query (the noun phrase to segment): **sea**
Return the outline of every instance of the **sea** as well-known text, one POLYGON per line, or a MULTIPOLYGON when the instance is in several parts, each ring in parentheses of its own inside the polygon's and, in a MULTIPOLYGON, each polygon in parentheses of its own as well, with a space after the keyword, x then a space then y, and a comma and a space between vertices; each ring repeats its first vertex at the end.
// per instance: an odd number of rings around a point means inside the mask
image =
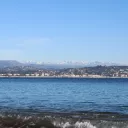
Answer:
POLYGON ((0 128, 128 128, 128 78, 0 78, 0 128))

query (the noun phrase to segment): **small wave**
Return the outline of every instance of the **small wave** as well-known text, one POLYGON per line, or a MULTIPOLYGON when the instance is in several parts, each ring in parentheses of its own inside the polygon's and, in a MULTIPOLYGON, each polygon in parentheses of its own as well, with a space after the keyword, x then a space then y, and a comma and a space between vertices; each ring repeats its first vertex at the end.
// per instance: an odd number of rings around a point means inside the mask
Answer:
POLYGON ((0 128, 128 128, 128 120, 124 120, 116 121, 112 120, 108 120, 92 119, 94 120, 85 119, 75 118, 62 116, 48 115, 44 115, 40 116, 36 115, 31 115, 25 116, 27 115, 21 115, 11 114, 5 115, 1 114, 0 117, 0 128))
POLYGON ((61 128, 97 128, 94 126, 89 122, 77 122, 74 124, 69 123, 71 122, 61 123, 54 122, 54 124, 53 122, 54 126, 61 128))

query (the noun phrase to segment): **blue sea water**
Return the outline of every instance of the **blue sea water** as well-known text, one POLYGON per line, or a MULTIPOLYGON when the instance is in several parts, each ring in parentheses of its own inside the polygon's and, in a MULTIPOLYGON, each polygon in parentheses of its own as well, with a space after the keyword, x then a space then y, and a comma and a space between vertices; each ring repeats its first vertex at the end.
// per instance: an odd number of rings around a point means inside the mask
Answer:
POLYGON ((128 79, 65 79, 67 78, 59 79, 47 78, 43 79, 37 78, 1 78, 0 81, 0 108, 23 109, 33 109, 41 111, 61 112, 86 111, 107 112, 115 112, 128 114, 128 79))
POLYGON ((22 121, 23 120, 21 124, 26 127, 31 128, 34 124, 36 128, 41 127, 50 128, 54 127, 61 128, 127 128, 128 126, 128 79, 97 79, 71 78, 0 78, 0 126, 7 127, 13 127, 19 123, 13 124, 7 124, 9 118, 12 122, 11 116, 15 122, 19 122, 19 115, 22 121), (27 113, 29 116, 29 118, 23 116, 22 113, 27 113), (35 116, 33 120, 33 116, 36 112, 36 120, 34 123, 35 116), (25 124, 24 120, 27 120, 27 124, 25 124), (15 117, 14 113, 19 114, 15 117), (29 119, 31 114, 31 120, 29 119), (48 121, 45 120, 48 119, 48 121))

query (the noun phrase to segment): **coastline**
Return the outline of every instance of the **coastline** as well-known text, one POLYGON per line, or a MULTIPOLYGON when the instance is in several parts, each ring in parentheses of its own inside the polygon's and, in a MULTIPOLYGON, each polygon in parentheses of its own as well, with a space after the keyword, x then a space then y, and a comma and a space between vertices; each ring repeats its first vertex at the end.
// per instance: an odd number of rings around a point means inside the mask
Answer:
POLYGON ((123 115, 107 113, 96 113, 72 114, 66 114, 62 113, 58 114, 57 113, 41 114, 38 115, 38 114, 33 115, 29 114, 18 114, 12 113, 14 114, 7 113, 9 114, 1 114, 0 117, 0 124, 2 127, 3 128, 14 128, 12 127, 19 128, 57 128, 100 128, 104 126, 109 126, 113 128, 127 128, 128 124, 127 115, 123 115))
POLYGON ((105 76, 107 77, 103 76, 97 77, 86 76, 88 77, 83 76, 85 77, 81 76, 78 77, 77 75, 76 77, 72 76, 0 76, 0 78, 69 78, 70 79, 71 78, 76 79, 74 78, 79 79, 80 78, 81 79, 85 79, 83 78, 87 79, 85 78, 96 79, 128 79, 128 77, 111 77, 105 76))

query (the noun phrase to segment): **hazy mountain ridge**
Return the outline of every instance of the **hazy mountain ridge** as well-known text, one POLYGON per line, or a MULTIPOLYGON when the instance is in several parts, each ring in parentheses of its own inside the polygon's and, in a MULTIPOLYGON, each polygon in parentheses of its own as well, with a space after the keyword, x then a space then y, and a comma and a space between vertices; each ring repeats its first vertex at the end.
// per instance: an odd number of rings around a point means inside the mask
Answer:
POLYGON ((24 64, 22 63, 21 63, 15 60, 0 60, 0 68, 9 67, 22 66, 24 64))
POLYGON ((120 66, 120 64, 112 63, 106 63, 95 61, 97 62, 84 63, 86 62, 73 62, 57 63, 35 63, 37 62, 33 63, 22 63, 18 61, 14 60, 0 60, 0 68, 10 67, 23 66, 30 66, 35 68, 52 69, 56 69, 71 68, 77 68, 88 67, 99 66, 97 65, 106 66, 120 66))

